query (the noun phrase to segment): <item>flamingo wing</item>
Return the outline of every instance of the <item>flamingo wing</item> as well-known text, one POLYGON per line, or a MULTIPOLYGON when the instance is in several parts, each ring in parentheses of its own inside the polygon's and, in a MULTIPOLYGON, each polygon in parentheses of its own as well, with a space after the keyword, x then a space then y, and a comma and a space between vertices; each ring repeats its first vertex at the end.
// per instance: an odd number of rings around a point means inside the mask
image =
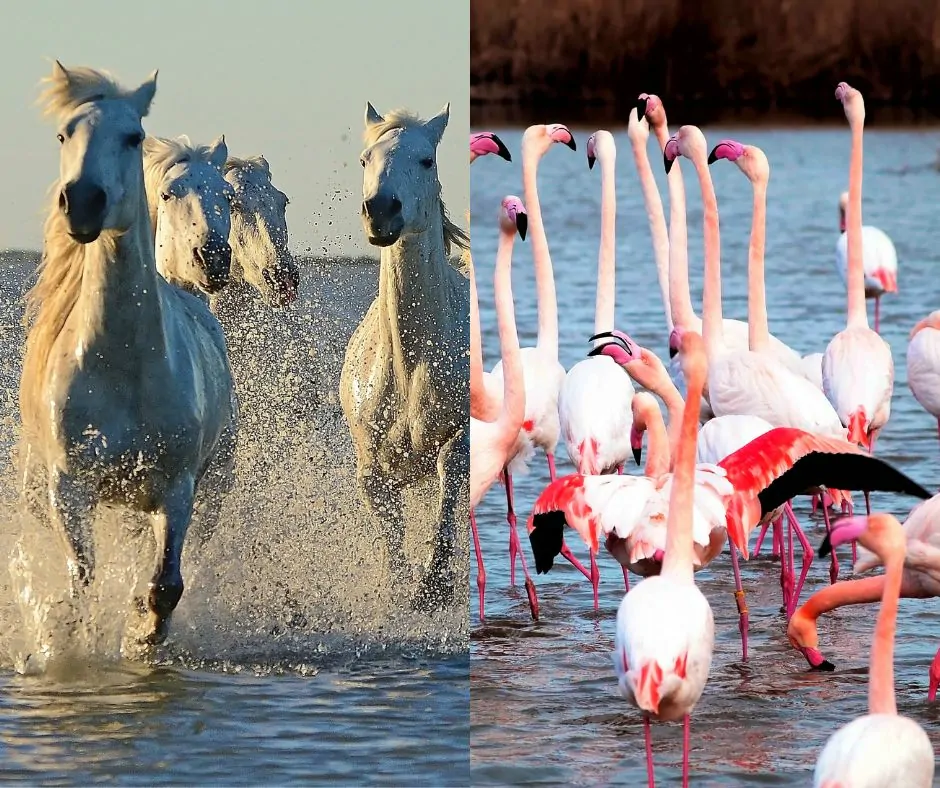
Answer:
POLYGON ((931 493, 890 464, 866 453, 855 445, 844 440, 817 435, 793 428, 774 428, 719 462, 735 490, 728 506, 727 523, 729 536, 744 556, 748 557, 748 534, 767 515, 798 494, 810 488, 822 486, 840 490, 880 491, 907 494, 923 499, 931 498, 931 493))

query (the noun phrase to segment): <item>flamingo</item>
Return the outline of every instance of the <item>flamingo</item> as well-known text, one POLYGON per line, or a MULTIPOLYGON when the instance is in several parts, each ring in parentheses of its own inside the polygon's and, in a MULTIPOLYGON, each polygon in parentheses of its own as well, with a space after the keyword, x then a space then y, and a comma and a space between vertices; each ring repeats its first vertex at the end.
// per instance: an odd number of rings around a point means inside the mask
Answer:
POLYGON ((940 434, 940 310, 933 312, 915 325, 911 332, 907 352, 908 384, 917 402, 938 421, 938 434, 940 434))
MULTIPOLYGON (((537 168, 540 160, 554 143, 561 143, 576 151, 576 144, 570 130, 562 124, 533 125, 524 132, 522 142, 522 161, 524 197, 528 210, 538 301, 538 337, 536 346, 521 349, 526 392, 526 416, 519 434, 513 460, 504 475, 507 498, 507 520, 510 526, 510 584, 514 585, 516 556, 522 557, 513 500, 512 475, 526 471, 526 462, 537 446, 545 451, 552 481, 556 478, 554 453, 559 437, 558 395, 565 376, 565 370, 558 360, 558 335, 556 298, 551 259, 541 214, 537 188, 537 168)), ((590 575, 565 545, 563 554, 571 564, 589 579, 590 575)), ((502 362, 497 362, 491 373, 494 383, 497 388, 503 379, 502 362)))
POLYGON ((905 536, 899 523, 892 515, 880 513, 867 517, 851 517, 839 521, 824 541, 819 551, 822 556, 835 545, 858 539, 865 548, 877 553, 885 567, 880 609, 874 630, 869 669, 869 713, 850 722, 831 735, 818 759, 814 773, 814 787, 821 788, 850 785, 859 788, 891 788, 902 785, 911 788, 928 788, 933 785, 935 758, 933 747, 925 731, 915 720, 897 714, 893 667, 897 609, 904 578, 905 536))
MULTIPOLYGON (((674 381, 680 374, 679 362, 674 360, 679 347, 679 338, 682 331, 692 331, 699 334, 703 333, 703 320, 694 313, 690 291, 688 267, 686 216, 684 184, 678 162, 674 160, 667 169, 670 209, 668 275, 668 289, 664 294, 670 305, 669 319, 674 324, 669 339, 669 351, 673 366, 672 373, 674 381)), ((643 93, 638 97, 637 110, 641 117, 645 117, 656 135, 660 148, 664 155, 670 138, 662 101, 657 95, 643 93)), ((749 329, 746 321, 725 318, 721 321, 725 339, 730 350, 747 350, 749 329)), ((772 354, 788 367, 799 363, 799 354, 773 335, 768 335, 772 354)), ((641 170, 641 179, 646 177, 641 170)))
MULTIPOLYGON (((609 357, 591 354, 568 370, 557 401, 559 421, 569 457, 580 474, 601 474, 620 469, 630 454, 631 401, 634 395, 634 388, 629 379, 609 357)), ((600 163, 602 188, 601 211, 601 239, 599 248, 595 318, 595 335, 613 329, 615 286, 615 234, 616 212, 615 174, 616 146, 610 132, 599 130, 588 139, 587 156, 589 168, 593 168, 595 160, 600 163)))
MULTIPOLYGON (((869 327, 865 304, 862 237, 862 200, 864 101, 859 91, 841 81, 836 90, 836 98, 842 102, 852 135, 849 182, 848 224, 846 233, 848 248, 848 304, 846 329, 836 334, 830 342, 825 352, 822 365, 823 384, 826 395, 835 408, 843 425, 847 426, 849 440, 857 442, 873 451, 877 434, 889 420, 894 378, 893 361, 889 344, 869 327)), ((866 496, 866 507, 870 512, 870 502, 866 496)))
MULTIPOLYGON (((922 599, 940 597, 940 493, 912 508, 903 526, 906 549, 900 591, 900 597, 922 599)), ((843 581, 822 589, 811 596, 791 617, 787 632, 791 645, 802 653, 812 669, 832 671, 836 667, 820 653, 818 646, 818 617, 842 606, 873 603, 881 599, 887 580, 887 574, 843 581)), ((853 570, 859 574, 883 565, 882 556, 864 550, 864 546, 853 570)), ((929 668, 928 700, 934 702, 940 680, 940 649, 929 668)))
MULTIPOLYGON (((470 488, 470 518, 478 571, 477 580, 481 621, 484 615, 485 573, 474 510, 488 490, 505 470, 513 455, 525 413, 526 401, 522 364, 515 321, 511 285, 511 257, 516 231, 524 241, 527 227, 527 215, 521 199, 509 195, 502 200, 499 216, 499 242, 494 277, 494 293, 502 359, 505 369, 503 381, 503 395, 499 414, 494 421, 489 422, 470 417, 471 459, 470 488)), ((538 605, 534 583, 529 576, 523 556, 522 564, 526 579, 525 585, 533 618, 538 619, 538 605)), ((479 330, 479 322, 471 325, 472 333, 479 330)))
POLYGON ((470 133, 470 163, 473 163, 477 157, 489 154, 495 154, 502 158, 508 162, 512 161, 511 155, 508 149, 498 136, 491 132, 470 133))
MULTIPOLYGON (((865 299, 873 298, 875 302, 874 319, 874 330, 879 333, 880 323, 880 299, 885 293, 897 293, 897 253, 894 245, 889 236, 879 228, 869 225, 862 226, 865 299)), ((849 198, 849 192, 843 192, 840 196, 839 204, 840 222, 840 234, 836 248, 836 265, 843 282, 848 284, 848 246, 846 230, 846 211, 849 198)))

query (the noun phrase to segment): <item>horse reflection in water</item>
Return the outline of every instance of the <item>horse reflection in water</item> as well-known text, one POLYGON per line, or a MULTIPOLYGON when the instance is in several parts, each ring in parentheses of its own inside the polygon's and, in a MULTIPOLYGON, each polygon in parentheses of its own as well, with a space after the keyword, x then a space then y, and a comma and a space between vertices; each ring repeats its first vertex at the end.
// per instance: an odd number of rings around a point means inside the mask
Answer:
POLYGON ((47 506, 37 507, 63 537, 73 600, 87 594, 96 572, 93 527, 98 504, 116 504, 147 515, 153 525, 157 562, 137 632, 140 642, 152 644, 165 638, 170 617, 182 594, 181 554, 199 483, 228 433, 234 429, 231 380, 222 328, 201 300, 168 284, 157 271, 144 179, 142 124, 156 91, 156 73, 134 91, 121 88, 108 74, 88 68, 67 69, 57 62, 43 95, 46 114, 57 118, 61 170, 44 231, 43 257, 36 286, 28 293, 27 314, 30 320, 20 390, 24 495, 44 489, 47 506))

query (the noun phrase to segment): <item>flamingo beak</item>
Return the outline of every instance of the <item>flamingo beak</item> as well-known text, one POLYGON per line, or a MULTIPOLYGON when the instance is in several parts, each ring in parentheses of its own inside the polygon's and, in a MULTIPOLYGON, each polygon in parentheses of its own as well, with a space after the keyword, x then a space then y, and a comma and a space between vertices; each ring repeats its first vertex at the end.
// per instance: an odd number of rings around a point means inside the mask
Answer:
POLYGON ((493 134, 491 138, 497 147, 497 155, 508 162, 512 161, 510 152, 506 146, 499 137, 493 134))
POLYGON ((641 466, 642 454, 642 446, 631 449, 637 466, 641 466))
POLYGON ((707 160, 708 165, 713 164, 718 158, 716 152, 719 146, 715 146, 710 153, 707 160))
POLYGON ((671 169, 674 160, 668 158, 664 152, 664 161, 665 171, 668 176, 671 169))
POLYGON ((592 170, 596 160, 596 156, 588 156, 588 162, 589 170, 592 170))
POLYGON ((524 241, 526 237, 528 222, 526 213, 519 213, 516 217, 516 225, 520 238, 524 241))
POLYGON ((645 116, 648 103, 648 98, 639 98, 637 101, 636 107, 638 115, 638 119, 645 116))

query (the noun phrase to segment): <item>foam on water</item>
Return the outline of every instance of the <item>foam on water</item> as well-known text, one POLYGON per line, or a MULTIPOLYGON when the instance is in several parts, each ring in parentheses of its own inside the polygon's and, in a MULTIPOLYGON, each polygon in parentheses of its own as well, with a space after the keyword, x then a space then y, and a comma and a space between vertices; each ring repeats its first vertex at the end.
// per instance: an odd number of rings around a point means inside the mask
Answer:
MULTIPOLYGON (((386 570, 384 539, 360 500, 355 481, 355 456, 336 392, 346 341, 376 292, 376 267, 312 264, 305 267, 300 301, 285 311, 272 311, 258 303, 240 311, 238 325, 226 326, 240 398, 240 427, 235 486, 223 501, 220 523, 205 546, 190 537, 183 554, 184 595, 174 615, 168 641, 145 657, 151 661, 238 670, 311 672, 322 666, 380 654, 461 653, 468 651, 468 537, 459 533, 455 572, 458 582, 452 607, 433 615, 413 612, 408 604, 414 589, 392 583, 386 570)), ((131 653, 138 613, 133 599, 143 595, 156 561, 148 520, 125 511, 101 508, 96 527, 97 570, 92 588, 78 599, 70 599, 63 546, 57 533, 37 522, 18 502, 13 461, 0 477, 0 555, 10 555, 9 565, 0 567, 0 664, 21 670, 61 669, 55 665, 121 659, 122 648, 131 653)), ((0 319, 4 319, 0 368, 0 425, 4 426, 3 447, 12 450, 16 440, 16 397, 23 338, 21 297, 35 260, 4 253, 0 319)), ((416 565, 424 562, 436 524, 437 484, 435 479, 406 502, 406 551, 416 565)))

